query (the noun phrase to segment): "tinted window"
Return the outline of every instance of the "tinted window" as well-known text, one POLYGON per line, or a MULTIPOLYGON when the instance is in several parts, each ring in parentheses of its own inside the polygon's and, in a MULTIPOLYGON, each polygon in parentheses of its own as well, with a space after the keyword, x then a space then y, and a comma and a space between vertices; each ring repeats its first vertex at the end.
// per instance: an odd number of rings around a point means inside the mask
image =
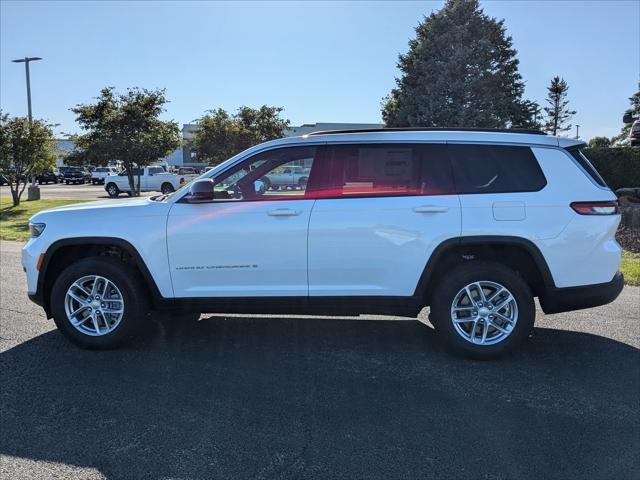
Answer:
POLYGON ((330 147, 331 171, 326 174, 326 183, 317 193, 317 197, 390 196, 434 195, 453 193, 453 186, 451 169, 444 145, 387 144, 387 145, 356 144, 352 145, 335 145, 330 147))
POLYGON ((530 147, 483 145, 447 145, 452 163, 457 192, 465 194, 484 193, 524 192, 537 191, 546 186, 546 180, 530 147))
POLYGON ((599 174, 595 168, 582 152, 578 149, 572 149, 568 151, 578 163, 582 167, 592 180, 602 187, 607 188, 606 182, 603 179, 599 174))

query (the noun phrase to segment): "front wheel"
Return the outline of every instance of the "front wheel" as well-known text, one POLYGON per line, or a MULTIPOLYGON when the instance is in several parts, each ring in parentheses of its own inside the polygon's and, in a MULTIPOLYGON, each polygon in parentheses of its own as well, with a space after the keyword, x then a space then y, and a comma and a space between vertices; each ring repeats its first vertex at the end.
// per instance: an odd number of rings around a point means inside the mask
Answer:
POLYGON ((116 198, 119 194, 120 192, 116 184, 112 183, 109 183, 106 188, 106 190, 108 194, 111 198, 116 198))
POLYGON ((498 263, 477 261, 458 266, 445 274, 434 290, 431 303, 431 318, 448 349, 464 356, 477 359, 487 359, 494 358, 514 349, 525 339, 533 327, 535 316, 535 306, 532 292, 526 282, 514 271, 498 263))
POLYGON ((174 187, 169 183, 163 183, 161 187, 161 193, 163 194, 167 194, 171 193, 175 191, 174 187))
POLYGON ((84 348, 107 349, 119 346, 140 332, 148 320, 149 312, 145 286, 138 272, 127 264, 104 257, 90 257, 78 261, 65 269, 56 280, 51 292, 51 307, 55 323, 61 332, 74 343, 84 348))

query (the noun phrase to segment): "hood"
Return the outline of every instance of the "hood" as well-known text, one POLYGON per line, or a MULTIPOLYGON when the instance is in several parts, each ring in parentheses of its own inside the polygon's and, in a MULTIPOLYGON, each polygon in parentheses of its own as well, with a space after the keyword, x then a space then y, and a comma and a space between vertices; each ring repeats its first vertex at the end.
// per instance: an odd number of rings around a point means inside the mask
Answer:
POLYGON ((146 197, 144 198, 118 199, 71 204, 44 210, 36 214, 30 218, 30 222, 41 222, 53 217, 57 218, 66 215, 91 215, 86 218, 99 218, 102 216, 110 216, 114 215, 121 216, 131 216, 153 214, 154 206, 158 207, 167 205, 160 202, 155 202, 146 197))

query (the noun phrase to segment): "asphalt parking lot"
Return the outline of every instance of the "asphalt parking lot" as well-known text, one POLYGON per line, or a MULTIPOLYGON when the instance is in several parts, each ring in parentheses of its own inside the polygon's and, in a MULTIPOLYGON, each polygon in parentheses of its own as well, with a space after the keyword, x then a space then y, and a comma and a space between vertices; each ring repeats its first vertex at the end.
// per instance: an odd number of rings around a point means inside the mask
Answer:
MULTIPOLYGON (((42 199, 59 199, 82 200, 102 200, 110 198, 106 192, 103 185, 93 185, 89 184, 77 185, 55 184, 40 185, 42 199)), ((0 198, 11 198, 10 189, 6 184, 0 187, 0 198)), ((147 196, 158 195, 160 192, 142 192, 140 196, 147 196)), ((128 198, 127 194, 121 194, 118 198, 128 198)), ((27 198, 26 188, 23 197, 23 201, 27 198)))
POLYGON ((314 318, 204 315, 198 323, 157 322, 144 339, 123 350, 103 352, 81 351, 66 342, 38 307, 28 301, 23 273, 19 264, 20 243, 0 242, 0 414, 0 477, 5 478, 354 478, 583 479, 640 479, 640 288, 628 286, 613 304, 589 310, 551 316, 539 315, 534 335, 518 353, 500 361, 472 362, 450 357, 440 349, 431 328, 419 322, 389 318, 349 320, 314 318))

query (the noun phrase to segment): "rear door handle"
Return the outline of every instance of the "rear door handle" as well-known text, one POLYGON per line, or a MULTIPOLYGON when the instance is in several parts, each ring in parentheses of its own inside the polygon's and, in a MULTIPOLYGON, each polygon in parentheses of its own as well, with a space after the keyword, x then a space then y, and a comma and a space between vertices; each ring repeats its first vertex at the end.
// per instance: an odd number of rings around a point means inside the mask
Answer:
POLYGON ((448 211, 449 209, 448 207, 444 206, 426 205, 421 206, 415 207, 414 206, 413 211, 417 213, 444 213, 448 211))
POLYGON ((269 211, 268 210, 268 215, 271 216, 296 216, 301 214, 301 211, 296 211, 291 209, 285 208, 279 208, 281 209, 277 209, 269 211))

